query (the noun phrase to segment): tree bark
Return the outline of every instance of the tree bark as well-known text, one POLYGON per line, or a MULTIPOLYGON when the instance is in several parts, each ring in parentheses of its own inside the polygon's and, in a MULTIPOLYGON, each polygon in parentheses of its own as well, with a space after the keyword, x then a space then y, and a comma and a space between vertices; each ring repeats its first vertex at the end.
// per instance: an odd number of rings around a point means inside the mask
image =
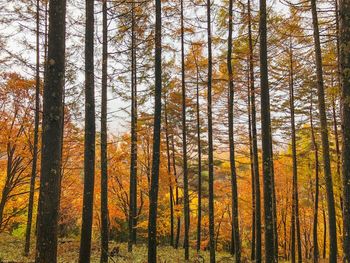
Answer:
POLYGON ((90 262, 91 250, 91 237, 92 233, 93 211, 94 184, 95 170, 95 135, 96 131, 95 122, 94 74, 94 0, 86 0, 86 17, 85 40, 85 129, 84 152, 84 182, 83 205, 81 235, 79 261, 81 263, 86 262, 90 262))
POLYGON ((211 24, 211 1, 207 0, 207 26, 208 48, 208 69, 207 92, 207 103, 208 113, 207 117, 208 121, 208 155, 209 177, 209 195, 208 199, 209 205, 209 237, 210 259, 210 263, 215 263, 215 241, 214 208, 214 173, 213 144, 212 109, 212 47, 211 24))
POLYGON ((274 189, 272 170, 273 164, 271 133, 270 104, 268 76, 267 47, 267 27, 266 0, 260 0, 260 19, 259 23, 260 39, 260 72, 261 76, 260 80, 261 84, 261 121, 262 131, 263 173, 264 179, 263 178, 264 189, 264 207, 265 215, 264 213, 265 227, 265 261, 269 263, 275 261, 276 257, 276 251, 274 245, 274 230, 273 195, 274 189))
POLYGON ((254 181, 255 203, 255 229, 256 233, 255 252, 255 259, 257 263, 261 262, 261 214, 260 187, 259 164, 258 152, 257 139, 256 116, 255 87, 255 83, 253 53, 253 47, 251 17, 251 7, 250 0, 248 0, 248 30, 249 52, 249 63, 251 99, 252 137, 253 164, 254 172, 254 181))
POLYGON ((343 162, 342 166, 343 192, 343 243, 343 262, 350 262, 350 0, 340 0, 340 48, 341 76, 342 84, 341 82, 342 90, 342 133, 343 137, 342 148, 342 156, 343 162))
POLYGON ((181 75, 182 97, 182 123, 183 155, 183 172, 184 194, 184 236, 185 261, 189 259, 189 235, 190 219, 190 215, 188 185, 188 178, 187 155, 187 137, 186 114, 186 97, 185 74, 185 61, 184 38, 184 27, 183 0, 180 0, 181 18, 181 75))
POLYGON ((241 257, 241 250, 239 230, 238 209, 237 177, 235 162, 235 155, 234 132, 234 106, 233 108, 234 100, 234 85, 233 80, 232 57, 232 42, 233 20, 233 0, 229 0, 229 8, 228 12, 229 16, 228 27, 228 47, 227 58, 228 80, 229 97, 228 104, 228 115, 229 137, 230 159, 231 181, 231 190, 232 198, 231 196, 232 214, 232 221, 231 225, 232 229, 231 246, 231 254, 235 254, 235 261, 240 263, 241 257))
POLYGON ((57 262, 57 229, 60 195, 61 156, 62 124, 62 118, 63 114, 62 107, 62 96, 64 84, 65 60, 65 30, 66 0, 50 0, 49 19, 48 48, 48 59, 46 62, 46 69, 43 100, 43 116, 42 149, 40 187, 37 226, 37 230, 36 263, 57 262))
POLYGON ((161 16, 161 0, 155 0, 156 17, 155 24, 155 94, 154 117, 153 140, 153 152, 151 182, 149 210, 148 231, 148 262, 157 262, 157 230, 156 226, 157 220, 158 188, 159 174, 160 150, 160 140, 161 118, 161 105, 162 83, 162 59, 161 54, 162 50, 161 43, 161 31, 162 27, 161 16))
POLYGON ((316 62, 317 88, 319 113, 321 125, 321 134, 324 169, 325 182, 326 186, 327 198, 328 210, 330 243, 330 251, 329 262, 337 262, 337 244, 336 223, 335 204, 334 199, 332 178, 330 161, 329 144, 327 122, 325 104, 324 85, 323 78, 322 57, 320 41, 318 22, 316 3, 316 0, 311 0, 311 6, 312 14, 314 37, 314 43, 316 62))
POLYGON ((34 129, 33 156, 30 184, 27 220, 26 228, 25 241, 24 255, 27 256, 29 255, 30 247, 30 241, 32 225, 33 210, 34 202, 35 185, 37 170, 38 148, 39 118, 40 118, 39 114, 40 108, 40 30, 40 1, 38 0, 36 2, 36 72, 35 95, 35 106, 34 129))
POLYGON ((109 248, 108 250, 109 233, 108 210, 108 164, 107 141, 107 81, 108 53, 108 41, 107 36, 108 36, 107 13, 107 0, 103 0, 102 5, 102 29, 103 33, 102 50, 102 80, 101 117, 101 254, 100 263, 108 263, 108 256, 109 248))

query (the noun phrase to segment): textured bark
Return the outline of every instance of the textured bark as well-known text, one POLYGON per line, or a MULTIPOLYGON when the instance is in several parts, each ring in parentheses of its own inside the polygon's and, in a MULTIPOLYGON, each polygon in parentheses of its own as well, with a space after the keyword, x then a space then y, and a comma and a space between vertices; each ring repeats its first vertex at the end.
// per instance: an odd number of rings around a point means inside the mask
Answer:
POLYGON ((342 90, 342 133, 343 137, 342 148, 342 158, 343 162, 342 167, 343 191, 343 242, 343 262, 350 262, 350 0, 340 0, 340 54, 342 90))
POLYGON ((79 260, 80 263, 86 262, 90 262, 91 250, 91 240, 93 216, 94 179, 95 175, 95 135, 96 131, 95 122, 95 109, 94 86, 94 0, 86 0, 86 17, 85 40, 85 127, 84 150, 84 181, 83 204, 82 221, 79 260))
POLYGON ((162 70, 161 66, 162 62, 161 53, 162 49, 161 44, 161 30, 162 26, 161 17, 161 0, 155 0, 156 17, 155 24, 155 94, 154 117, 153 140, 153 152, 151 182, 149 209, 148 232, 148 262, 157 262, 157 234, 156 230, 157 216, 158 192, 159 171, 160 153, 160 140, 161 118, 161 105, 162 83, 162 70))
POLYGON ((238 208, 237 178, 236 168, 235 163, 235 154, 234 131, 234 104, 234 86, 233 79, 232 56, 232 42, 233 20, 233 0, 229 0, 229 8, 228 12, 229 16, 228 27, 228 47, 227 58, 228 80, 229 99, 228 102, 228 115, 229 137, 230 166, 231 174, 231 192, 232 220, 231 225, 232 229, 231 246, 231 254, 235 254, 235 261, 240 263, 241 257, 241 248, 239 231, 238 208))
POLYGON ((39 200, 37 224, 37 228, 36 263, 57 262, 57 229, 60 195, 61 156, 62 124, 62 119, 63 115, 62 106, 62 98, 64 83, 65 59, 65 26, 66 4, 66 0, 51 0, 49 3, 50 7, 49 12, 48 53, 47 57, 43 101, 43 120, 42 143, 42 150, 39 200))
POLYGON ((258 153, 257 138, 256 117, 255 86, 254 66, 253 55, 253 46, 251 24, 251 7, 250 0, 248 0, 248 30, 249 52, 249 63, 250 81, 251 107, 252 139, 253 162, 254 176, 254 182, 255 204, 255 230, 256 234, 255 239, 255 261, 258 263, 262 261, 261 254, 261 203, 260 196, 261 198, 260 189, 259 162, 258 153))
POLYGON ((37 170, 38 148, 39 119, 40 103, 40 31, 39 33, 40 27, 40 1, 38 0, 36 2, 36 72, 35 95, 35 106, 34 129, 33 154, 31 176, 30 181, 30 185, 28 207, 27 222, 26 227, 25 242, 24 255, 27 256, 29 255, 30 247, 30 241, 32 225, 33 210, 34 202, 35 185, 37 170))
POLYGON ((273 159, 272 152, 271 130, 270 107, 269 85, 268 80, 267 42, 266 0, 260 0, 260 19, 259 23, 260 39, 260 71, 261 79, 260 77, 261 89, 261 107, 262 147, 263 175, 264 203, 265 239, 265 262, 274 262, 276 258, 274 244, 274 231, 273 194, 274 190, 272 164, 273 159))
POLYGON ((131 6, 131 150, 130 173, 130 190, 129 197, 130 195, 129 214, 129 233, 128 252, 132 251, 132 245, 136 243, 136 234, 137 212, 137 83, 136 76, 137 78, 136 65, 136 42, 135 32, 136 28, 135 13, 135 1, 132 1, 131 6))
POLYGON ((108 51, 108 43, 107 37, 108 33, 107 18, 107 0, 102 1, 102 29, 103 33, 102 50, 102 80, 101 117, 101 254, 100 263, 108 263, 108 256, 109 248, 108 250, 109 233, 108 210, 108 167, 107 138, 107 83, 108 51))
POLYGON ((314 37, 314 43, 316 62, 317 88, 319 113, 321 125, 321 132, 322 148, 323 156, 324 172, 326 189, 327 195, 328 213, 329 225, 330 247, 330 251, 329 262, 337 262, 337 247, 336 224, 335 204, 334 200, 333 187, 331 169, 329 147, 328 131, 325 104, 324 85, 323 78, 322 57, 318 24, 317 10, 316 5, 316 0, 311 0, 311 5, 313 25, 314 37))
POLYGON ((214 176, 213 143, 213 138, 212 115, 212 47, 211 24, 211 1, 207 0, 207 26, 208 48, 208 69, 207 92, 207 104, 208 111, 207 115, 208 123, 208 155, 209 181, 208 179, 209 187, 209 195, 208 199, 209 205, 209 238, 210 258, 210 262, 213 263, 215 262, 215 238, 214 227, 215 229, 214 220, 214 176))
POLYGON ((184 242, 185 256, 185 260, 189 260, 189 238, 190 216, 189 200, 188 185, 187 148, 187 137, 186 114, 186 97, 185 74, 185 61, 184 38, 184 27, 183 0, 180 0, 181 18, 181 75, 182 97, 182 138, 183 142, 182 147, 183 145, 183 172, 184 194, 184 242))

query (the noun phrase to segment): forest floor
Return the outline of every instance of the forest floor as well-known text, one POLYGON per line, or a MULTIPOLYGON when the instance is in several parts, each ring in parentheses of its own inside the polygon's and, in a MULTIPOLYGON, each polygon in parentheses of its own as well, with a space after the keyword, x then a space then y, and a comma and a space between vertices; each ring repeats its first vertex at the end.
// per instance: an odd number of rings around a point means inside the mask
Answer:
MULTIPOLYGON (((0 234, 0 263, 25 263, 34 262, 34 252, 33 248, 28 258, 23 256, 24 244, 24 239, 22 238, 14 237, 7 234, 0 234)), ((111 242, 109 246, 111 251, 115 247, 119 247, 119 254, 110 258, 109 262, 113 263, 118 262, 147 263, 147 247, 144 245, 137 245, 131 254, 127 252, 127 244, 123 243, 119 244, 111 242)), ((71 263, 78 262, 79 250, 79 240, 69 239, 60 239, 58 249, 58 262, 63 263, 71 263)), ((183 249, 176 250, 169 246, 158 246, 158 263, 179 263, 184 262, 184 253, 183 249)), ((202 251, 199 256, 195 250, 190 250, 190 262, 209 262, 209 251, 202 251)), ((99 243, 94 241, 92 248, 92 254, 91 261, 92 263, 99 262, 100 252, 99 243)), ((227 253, 217 253, 216 258, 218 263, 233 262, 234 259, 227 253)))

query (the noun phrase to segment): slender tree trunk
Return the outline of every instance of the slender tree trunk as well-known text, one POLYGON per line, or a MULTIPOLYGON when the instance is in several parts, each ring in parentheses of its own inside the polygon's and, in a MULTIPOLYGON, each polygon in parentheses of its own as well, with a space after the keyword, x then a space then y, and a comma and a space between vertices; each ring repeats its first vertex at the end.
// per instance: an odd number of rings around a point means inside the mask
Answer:
MULTIPOLYGON (((173 133, 171 138, 172 148, 172 160, 173 168, 175 183, 176 187, 175 188, 175 203, 178 207, 179 203, 179 191, 177 173, 176 166, 175 151, 175 147, 174 136, 173 133)), ((181 223, 181 219, 178 215, 177 220, 177 226, 175 240, 174 248, 177 249, 178 247, 180 237, 181 223)))
POLYGON ((60 195, 61 154, 62 126, 62 96, 64 84, 65 60, 65 26, 66 4, 66 0, 58 1, 50 0, 49 21, 48 48, 48 59, 46 65, 46 69, 43 102, 43 122, 41 167, 40 186, 37 227, 36 263, 57 262, 57 229, 60 195))
POLYGON ((343 262, 350 262, 350 48, 350 0, 340 0, 340 51, 341 57, 342 103, 342 133, 343 137, 342 148, 342 156, 343 162, 342 166, 343 182, 343 248, 343 262))
POLYGON ((102 81, 101 118, 101 222, 101 256, 100 263, 108 263, 108 256, 109 248, 108 250, 109 233, 108 210, 108 171, 107 136, 107 83, 108 51, 108 41, 107 36, 108 32, 107 17, 107 0, 103 0, 102 7, 102 24, 103 28, 102 57, 102 81))
MULTIPOLYGON (((249 143, 249 149, 250 165, 252 193, 252 227, 251 248, 251 253, 250 257, 252 261, 255 261, 255 243, 256 233, 255 228, 256 228, 255 199, 255 193, 254 172, 253 150, 252 141, 252 131, 251 110, 251 100, 250 79, 249 70, 248 72, 248 77, 247 75, 248 83, 248 90, 247 94, 248 100, 248 113, 249 143)), ((248 70, 249 68, 249 60, 248 62, 248 70)))
POLYGON ((153 141, 153 150, 152 169, 151 182, 149 211, 148 230, 148 262, 157 262, 157 230, 156 226, 157 220, 158 188, 159 174, 160 150, 160 140, 161 118, 161 105, 162 83, 162 62, 161 53, 162 49, 161 44, 161 30, 162 26, 161 17, 161 0, 155 0, 156 19, 155 22, 155 95, 153 141))
POLYGON ((323 237, 323 259, 327 258, 326 257, 326 252, 327 236, 327 229, 326 214, 325 210, 324 205, 322 205, 323 221, 324 228, 323 237))
POLYGON ((170 246, 174 247, 174 210, 173 206, 174 202, 171 175, 171 161, 170 150, 169 131, 169 127, 167 109, 167 101, 165 96, 164 105, 165 126, 166 145, 167 159, 167 171, 169 179, 169 195, 170 215, 170 246))
POLYGON ((231 239, 231 254, 235 254, 235 258, 236 262, 240 262, 241 258, 241 249, 239 231, 238 208, 237 178, 235 163, 235 156, 234 133, 234 125, 233 121, 234 115, 234 85, 233 80, 232 57, 232 42, 233 20, 233 0, 229 0, 229 8, 228 12, 229 16, 228 31, 228 49, 227 58, 228 80, 229 95, 228 108, 228 116, 229 134, 230 158, 231 180, 231 189, 232 197, 231 201, 232 209, 232 223, 231 223, 233 235, 231 239))
POLYGON ((130 174, 130 200, 129 223, 129 234, 128 251, 131 252, 132 250, 132 245, 136 243, 136 232, 137 210, 137 103, 136 70, 136 59, 135 26, 136 26, 135 19, 135 1, 132 1, 131 10, 132 21, 131 32, 131 151, 130 174))
POLYGON ((260 186, 259 165, 257 139, 256 117, 255 86, 254 66, 253 57, 253 46, 251 24, 251 7, 250 0, 248 0, 248 29, 249 51, 249 63, 251 99, 252 133, 252 144, 253 156, 254 178, 255 206, 255 228, 256 234, 255 255, 255 259, 257 263, 261 263, 261 219, 260 186))
POLYGON ((91 250, 91 237, 92 233, 93 211, 94 184, 95 170, 95 134, 96 130, 95 123, 94 73, 94 0, 86 0, 86 14, 85 49, 85 130, 84 153, 84 184, 83 203, 82 222, 81 233, 79 263, 90 262, 91 250))
POLYGON ((182 128, 183 150, 183 170, 184 192, 184 225, 185 229, 184 238, 185 260, 189 260, 189 238, 190 216, 189 200, 188 187, 188 178, 187 155, 187 143, 186 108, 186 97, 185 74, 185 66, 184 33, 184 27, 183 0, 180 0, 181 16, 181 68, 182 102, 182 128))
POLYGON ((208 155, 209 177, 209 195, 208 199, 209 205, 209 237, 210 259, 210 263, 215 263, 215 236, 214 213, 214 173, 213 144, 212 109, 212 47, 211 24, 211 1, 207 0, 207 24, 208 46, 208 79, 207 84, 208 92, 207 96, 208 104, 208 117, 208 155))
POLYGON ((292 256, 292 262, 295 263, 295 237, 297 241, 298 262, 302 262, 301 239, 300 232, 299 209, 298 186, 297 158, 296 139, 295 117, 294 94, 294 72, 293 57, 292 40, 290 40, 290 48, 289 52, 290 60, 290 104, 291 128, 292 142, 292 149, 293 171, 293 175, 292 206, 292 246, 291 250, 292 256))
POLYGON ((36 2, 36 71, 35 104, 35 110, 34 131, 33 154, 32 166, 29 195, 28 208, 27 221, 25 239, 25 245, 24 252, 25 256, 29 256, 30 246, 30 241, 32 225, 33 210, 34 202, 35 185, 37 169, 38 149, 39 118, 40 104, 40 1, 38 0, 36 2))
POLYGON ((261 96, 261 123, 262 131, 263 171, 264 181, 263 179, 264 187, 264 207, 265 215, 264 213, 265 227, 265 260, 267 263, 274 262, 276 258, 274 244, 274 229, 273 194, 274 190, 272 164, 273 157, 272 154, 271 130, 270 107, 269 85, 268 80, 267 43, 267 35, 266 0, 260 0, 260 20, 259 24, 260 36, 260 52, 261 96))
POLYGON ((199 70, 197 62, 196 63, 196 106, 197 136, 197 141, 198 163, 198 202, 197 223, 197 251, 200 251, 201 247, 201 223, 202 217, 201 219, 202 213, 202 158, 201 137, 200 116, 199 92, 199 70))
POLYGON ((318 238, 317 232, 318 222, 318 213, 319 191, 319 164, 318 149, 318 145, 317 145, 315 136, 313 120, 312 107, 312 97, 311 95, 311 100, 310 113, 309 111, 310 117, 311 135, 313 151, 314 151, 315 165, 315 194, 314 207, 313 228, 313 263, 317 263, 319 259, 318 238))
POLYGON ((315 53, 316 60, 317 80, 318 99, 318 103, 321 126, 321 135, 323 155, 324 171, 325 180, 327 196, 328 212, 329 221, 330 247, 330 251, 329 262, 337 262, 337 244, 336 221, 335 206, 333 190, 333 186, 331 170, 329 148, 327 121, 325 105, 324 85, 323 78, 322 58, 319 32, 317 12, 316 5, 316 0, 310 0, 311 4, 313 24, 315 53))

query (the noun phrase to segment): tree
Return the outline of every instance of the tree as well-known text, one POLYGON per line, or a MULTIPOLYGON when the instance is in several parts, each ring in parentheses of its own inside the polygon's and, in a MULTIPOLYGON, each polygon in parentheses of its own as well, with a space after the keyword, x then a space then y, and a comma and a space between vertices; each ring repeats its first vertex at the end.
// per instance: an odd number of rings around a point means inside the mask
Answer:
POLYGON ((187 138, 186 109, 186 97, 185 74, 185 66, 184 33, 184 6, 183 1, 185 0, 180 0, 181 16, 181 75, 182 97, 182 124, 183 154, 183 171, 184 193, 184 225, 185 229, 184 238, 185 260, 189 260, 189 238, 190 216, 189 202, 188 187, 188 178, 187 155, 187 138))
POLYGON ((157 219, 158 197, 159 168, 160 156, 160 141, 161 119, 162 78, 162 39, 161 0, 155 0, 155 13, 156 15, 155 26, 155 93, 154 116, 153 139, 152 169, 150 194, 149 209, 148 234, 148 262, 157 262, 157 219))
POLYGON ((64 84, 65 68, 65 26, 66 4, 65 0, 58 1, 50 0, 49 19, 48 46, 48 50, 43 99, 43 120, 41 168, 39 202, 37 224, 37 230, 36 263, 57 262, 57 227, 60 196, 61 154, 62 126, 62 97, 64 84))
POLYGON ((130 198, 129 219, 129 233, 128 252, 132 251, 132 244, 136 244, 136 238, 137 204, 137 89, 136 54, 136 50, 135 23, 136 25, 135 16, 135 1, 132 1, 131 6, 131 48, 130 46, 131 54, 131 118, 131 149, 130 172, 130 189, 129 194, 130 198))
POLYGON ((260 190, 259 164, 258 152, 257 139, 256 116, 256 105, 255 98, 256 94, 255 87, 254 64, 253 57, 254 53, 253 52, 252 29, 251 20, 251 7, 250 0, 248 0, 248 29, 249 59, 250 93, 251 114, 252 138, 253 165, 254 173, 254 180, 255 212, 254 210, 255 216, 255 258, 256 262, 261 262, 261 213, 260 190))
POLYGON ((274 246, 274 230, 273 196, 274 189, 273 174, 273 166, 272 145, 270 107, 269 85, 268 80, 267 42, 267 25, 266 2, 265 0, 260 0, 260 18, 259 22, 260 42, 260 74, 261 96, 261 118, 262 140, 262 149, 263 175, 264 203, 265 237, 265 258, 266 262, 274 262, 276 257, 276 248, 274 246))
POLYGON ((324 89, 323 76, 322 57, 320 40, 319 31, 319 26, 316 5, 316 0, 311 0, 311 5, 313 28, 314 44, 314 48, 316 64, 317 88, 318 102, 319 114, 321 126, 321 136, 323 155, 324 172, 327 196, 328 211, 329 227, 330 241, 329 243, 330 247, 330 251, 329 262, 337 262, 337 244, 336 223, 335 206, 333 190, 333 184, 332 180, 330 159, 329 148, 329 144, 327 122, 326 112, 325 107, 325 100, 324 89))
POLYGON ((233 80, 232 57, 232 42, 233 20, 233 0, 229 0, 229 10, 228 14, 229 18, 228 25, 228 47, 227 58, 228 80, 229 97, 228 106, 228 115, 229 135, 230 157, 231 180, 232 204, 232 228, 231 249, 231 253, 235 254, 235 258, 236 262, 240 262, 241 252, 240 237, 239 233, 238 212, 238 204, 237 181, 237 176, 235 162, 235 156, 234 133, 234 125, 233 120, 234 114, 233 110, 234 98, 234 85, 233 80))
POLYGON ((108 41, 107 37, 108 33, 107 16, 107 2, 108 1, 104 0, 102 4, 102 23, 103 29, 102 50, 102 83, 101 90, 102 88, 101 105, 101 222, 101 263, 108 262, 108 255, 109 251, 108 249, 109 233, 108 210, 108 170, 107 137, 107 79, 108 57, 108 41))
POLYGON ((34 131, 33 152, 32 169, 31 173, 30 188, 28 206, 27 224, 26 229, 24 254, 28 257, 30 246, 30 242, 32 223, 34 200, 35 183, 37 174, 37 168, 38 146, 39 121, 40 101, 40 41, 39 43, 40 35, 40 1, 38 0, 36 2, 36 67, 35 102, 35 110, 34 131))
POLYGON ((341 70, 342 102, 343 106, 342 113, 342 130, 343 136, 342 153, 343 165, 342 163, 343 185, 343 232, 344 230, 343 239, 343 262, 350 262, 350 48, 349 50, 350 42, 350 1, 346 0, 342 0, 340 3, 340 50, 341 70))
POLYGON ((214 229, 215 225, 214 224, 214 176, 213 141, 212 106, 212 46, 211 23, 211 1, 207 0, 207 30, 208 52, 208 74, 207 79, 207 104, 208 134, 208 155, 209 177, 209 195, 208 199, 209 205, 209 238, 210 258, 210 262, 213 263, 215 262, 215 250, 214 229))
POLYGON ((79 260, 81 263, 90 261, 91 251, 91 236, 92 232, 93 210, 94 185, 95 169, 95 135, 96 131, 95 122, 94 74, 94 1, 86 0, 86 15, 85 38, 85 127, 84 150, 84 185, 83 204, 82 221, 79 260))

